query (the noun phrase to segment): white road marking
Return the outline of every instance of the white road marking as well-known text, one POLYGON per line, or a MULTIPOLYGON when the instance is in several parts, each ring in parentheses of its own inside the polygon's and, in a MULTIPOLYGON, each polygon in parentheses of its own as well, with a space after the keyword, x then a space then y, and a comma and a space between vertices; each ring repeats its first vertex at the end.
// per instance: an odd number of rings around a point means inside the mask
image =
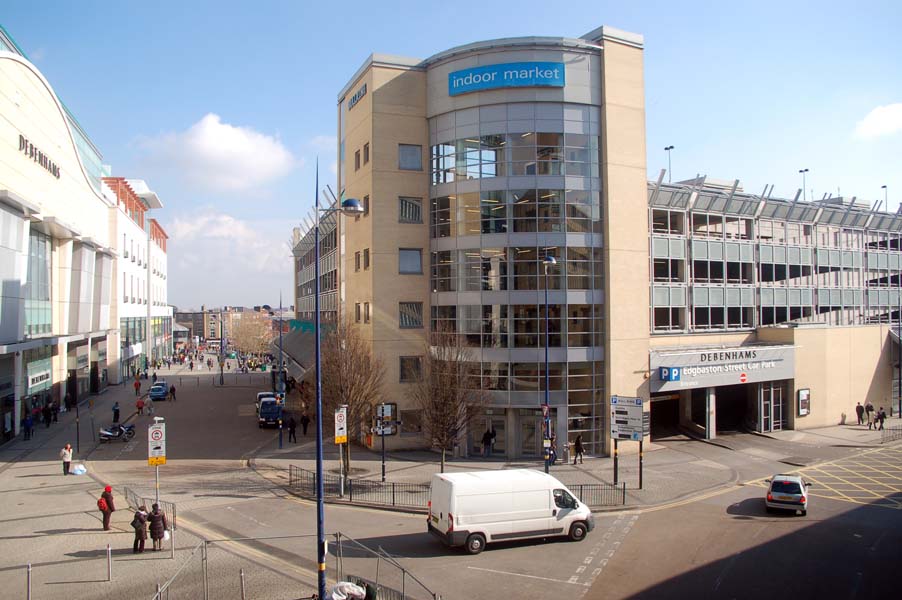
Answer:
POLYGON ((503 571, 483 568, 478 567, 468 566, 467 568, 469 569, 499 574, 515 576, 547 581, 558 583, 562 583, 573 584, 582 586, 586 586, 589 584, 584 584, 556 579, 531 575, 503 571))

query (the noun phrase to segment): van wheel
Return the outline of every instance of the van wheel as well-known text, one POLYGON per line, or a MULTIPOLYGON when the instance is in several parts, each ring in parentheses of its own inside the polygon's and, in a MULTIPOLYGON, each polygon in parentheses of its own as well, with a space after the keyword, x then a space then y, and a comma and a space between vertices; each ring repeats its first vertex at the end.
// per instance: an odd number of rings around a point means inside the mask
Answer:
POLYGON ((569 533, 569 537, 571 541, 582 541, 586 537, 587 533, 587 529, 585 524, 581 522, 576 522, 571 525, 569 533))
POLYGON ((468 536, 466 543, 466 549, 469 554, 473 555, 481 553, 484 550, 486 542, 485 537, 481 534, 475 533, 468 536))

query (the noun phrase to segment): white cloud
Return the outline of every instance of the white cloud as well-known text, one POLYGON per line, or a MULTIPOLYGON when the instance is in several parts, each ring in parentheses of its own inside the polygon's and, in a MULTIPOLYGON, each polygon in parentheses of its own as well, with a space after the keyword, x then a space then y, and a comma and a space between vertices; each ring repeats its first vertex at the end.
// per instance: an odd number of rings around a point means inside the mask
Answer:
POLYGON ((156 137, 141 140, 140 144, 152 161, 183 178, 186 182, 198 188, 215 191, 241 191, 264 185, 285 175, 301 164, 277 137, 266 135, 251 128, 223 123, 219 115, 209 113, 185 131, 166 133, 156 137))
POLYGON ((902 131, 902 103, 895 103, 886 105, 879 106, 870 111, 862 120, 857 123, 855 130, 856 136, 860 138, 869 139, 897 133, 902 131))
POLYGON ((196 306, 203 304, 220 304, 253 305, 272 301, 280 289, 290 298, 292 287, 292 260, 286 242, 289 234, 284 221, 275 219, 254 221, 240 219, 212 207, 205 207, 189 213, 182 214, 164 226, 169 234, 170 268, 170 300, 177 305, 196 306))
POLYGON ((332 135, 317 135, 310 142, 310 146, 321 152, 334 154, 337 150, 337 137, 332 135))

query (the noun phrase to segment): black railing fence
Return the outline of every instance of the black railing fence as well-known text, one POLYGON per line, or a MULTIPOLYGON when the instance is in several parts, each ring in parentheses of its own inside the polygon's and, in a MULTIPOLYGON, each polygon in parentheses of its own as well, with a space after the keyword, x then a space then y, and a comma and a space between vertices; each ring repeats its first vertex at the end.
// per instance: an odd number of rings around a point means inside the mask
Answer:
MULTIPOLYGON (((342 498, 349 502, 363 503, 383 506, 420 509, 425 510, 428 506, 430 483, 383 482, 374 480, 346 478, 343 490, 340 477, 335 475, 324 475, 323 480, 324 496, 328 498, 342 498)), ((605 483, 564 483, 587 506, 594 508, 625 505, 626 497, 626 486, 624 482, 617 485, 605 483)), ((316 473, 290 464, 289 469, 289 487, 306 497, 314 497, 316 493, 316 473)))

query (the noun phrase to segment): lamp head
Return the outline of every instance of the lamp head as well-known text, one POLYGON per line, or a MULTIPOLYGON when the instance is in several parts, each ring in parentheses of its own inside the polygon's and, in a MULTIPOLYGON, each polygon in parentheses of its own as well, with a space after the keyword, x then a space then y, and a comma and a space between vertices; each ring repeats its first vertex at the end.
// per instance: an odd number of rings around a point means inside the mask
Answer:
POLYGON ((557 263, 557 261, 555 257, 550 255, 546 255, 543 259, 543 264, 547 267, 555 266, 557 263))
POLYGON ((348 216, 353 216, 362 215, 364 212, 363 206, 359 200, 354 198, 349 198, 341 201, 341 212, 348 216))

